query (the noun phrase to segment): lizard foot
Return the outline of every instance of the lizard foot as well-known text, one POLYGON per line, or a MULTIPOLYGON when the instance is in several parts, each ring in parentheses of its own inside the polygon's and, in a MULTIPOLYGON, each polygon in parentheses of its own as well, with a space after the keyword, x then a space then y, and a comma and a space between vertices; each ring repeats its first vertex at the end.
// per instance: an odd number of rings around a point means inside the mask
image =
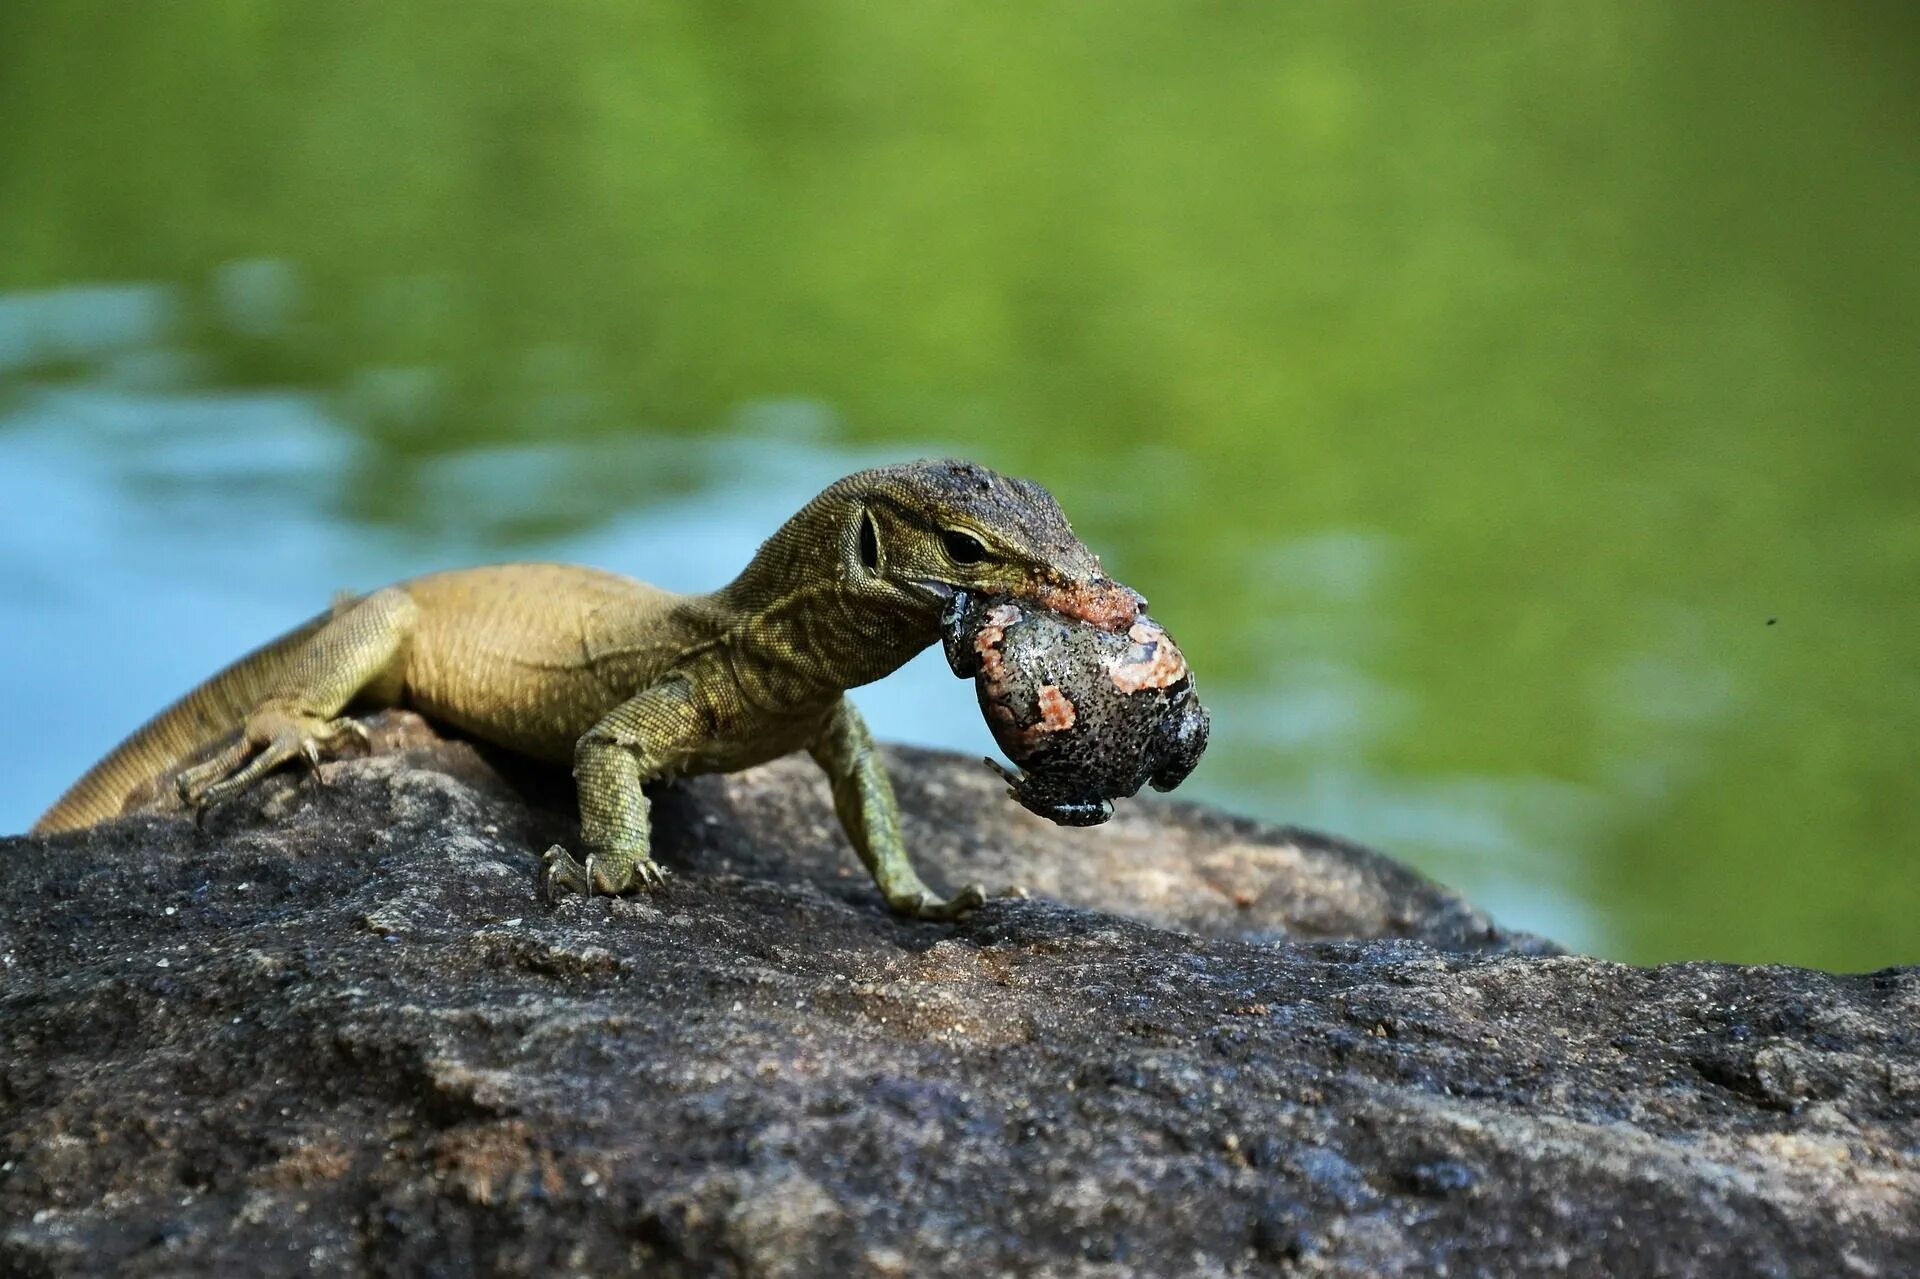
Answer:
POLYGON ((889 901, 889 906, 897 913, 924 920, 945 921, 956 919, 981 907, 987 899, 987 893, 981 884, 970 884, 954 894, 953 898, 942 899, 929 890, 922 889, 902 898, 889 901))
POLYGON ((197 812, 220 803, 243 790, 270 771, 295 758, 303 758, 315 772, 325 758, 339 753, 349 741, 357 742, 362 749, 370 749, 372 743, 364 726, 348 716, 327 720, 265 708, 248 717, 244 728, 234 742, 210 759, 180 772, 173 781, 181 803, 197 812))
POLYGON ((926 888, 902 900, 888 903, 898 913, 926 920, 943 921, 957 919, 981 907, 989 900, 1029 900, 1031 895, 1024 885, 1007 885, 990 894, 978 882, 967 886, 950 899, 941 899, 926 888))
POLYGON ((574 858, 564 846, 555 844, 544 854, 542 882, 547 900, 554 903, 564 891, 589 896, 598 893, 617 895, 636 888, 651 889, 663 886, 666 881, 666 871, 639 850, 604 849, 588 853, 584 864, 574 858))

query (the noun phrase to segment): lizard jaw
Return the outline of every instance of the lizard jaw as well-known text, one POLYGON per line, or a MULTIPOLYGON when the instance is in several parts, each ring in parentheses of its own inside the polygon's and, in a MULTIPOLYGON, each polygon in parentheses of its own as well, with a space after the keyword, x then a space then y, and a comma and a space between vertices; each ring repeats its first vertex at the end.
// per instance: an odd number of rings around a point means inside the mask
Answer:
MULTIPOLYGON (((1019 594, 1062 616, 1113 632, 1123 632, 1145 613, 1147 602, 1139 593, 1111 579, 1097 577, 1089 581, 1045 580, 1019 594)), ((907 583, 943 605, 953 600, 964 588, 932 578, 908 578, 907 583)))

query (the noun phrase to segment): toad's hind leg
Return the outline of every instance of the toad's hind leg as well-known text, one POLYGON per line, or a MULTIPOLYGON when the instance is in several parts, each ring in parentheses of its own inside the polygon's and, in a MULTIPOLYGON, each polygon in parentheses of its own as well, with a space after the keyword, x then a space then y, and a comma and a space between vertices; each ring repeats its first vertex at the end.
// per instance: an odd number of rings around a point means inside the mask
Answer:
POLYGON ((365 693, 399 688, 406 651, 414 631, 418 607, 404 589, 392 586, 349 605, 312 635, 292 657, 266 697, 248 715, 236 739, 207 761, 182 771, 174 781, 181 800, 194 807, 217 803, 241 791, 269 771, 299 756, 315 764, 354 738, 364 743, 367 735, 357 722, 340 716, 350 702, 365 693))

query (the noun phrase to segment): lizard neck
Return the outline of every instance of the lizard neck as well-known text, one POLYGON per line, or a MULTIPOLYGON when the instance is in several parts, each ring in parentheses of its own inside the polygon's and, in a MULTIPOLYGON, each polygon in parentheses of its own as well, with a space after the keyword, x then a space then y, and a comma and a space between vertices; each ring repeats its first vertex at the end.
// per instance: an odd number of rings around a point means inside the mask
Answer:
POLYGON ((937 601, 907 598, 862 579, 854 545, 860 508, 829 490, 802 509, 765 542, 739 577, 710 597, 737 618, 730 634, 736 660, 762 669, 784 689, 812 700, 880 679, 932 644, 940 635, 937 601))

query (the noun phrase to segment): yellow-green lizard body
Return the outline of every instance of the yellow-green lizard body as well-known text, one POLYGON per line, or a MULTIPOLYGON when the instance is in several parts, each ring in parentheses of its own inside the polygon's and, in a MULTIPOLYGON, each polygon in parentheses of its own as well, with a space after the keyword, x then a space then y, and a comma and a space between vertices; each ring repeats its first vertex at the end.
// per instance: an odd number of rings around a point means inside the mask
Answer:
POLYGON ((189 803, 214 803, 296 756, 315 760, 361 730, 347 709, 404 705, 489 742, 538 758, 573 763, 579 793, 584 860, 556 846, 546 856, 548 890, 619 892, 660 881, 652 859, 645 782, 687 774, 733 771, 805 748, 827 773, 842 825, 890 906, 903 913, 947 918, 982 901, 978 885, 942 900, 921 882, 902 846, 894 797, 865 725, 844 691, 882 677, 938 638, 942 608, 957 589, 1027 598, 1094 624, 1123 629, 1140 613, 1141 600, 1103 575, 1046 490, 966 462, 940 461, 881 468, 841 479, 786 522, 735 581, 710 595, 678 595, 596 569, 550 564, 501 565, 429 575, 348 600, 230 666, 151 720, 79 780, 35 826, 37 834, 83 827, 116 815, 142 786, 172 773, 189 803))

